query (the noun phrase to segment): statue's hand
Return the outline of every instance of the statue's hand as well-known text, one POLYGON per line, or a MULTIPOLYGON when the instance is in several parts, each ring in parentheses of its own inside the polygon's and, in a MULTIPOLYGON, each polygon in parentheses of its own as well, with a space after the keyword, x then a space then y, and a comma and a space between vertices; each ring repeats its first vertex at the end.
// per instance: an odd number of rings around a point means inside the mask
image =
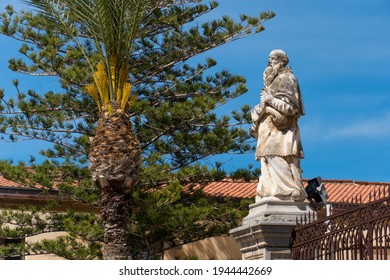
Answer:
POLYGON ((257 104, 253 109, 251 112, 251 117, 253 125, 250 130, 251 135, 256 138, 258 137, 253 136, 252 131, 257 133, 258 127, 260 122, 264 115, 265 111, 265 106, 261 104, 257 104))
POLYGON ((249 130, 250 135, 254 138, 257 139, 258 139, 258 127, 254 125, 252 125, 249 130))
POLYGON ((262 101, 261 103, 256 105, 254 109, 256 112, 256 113, 260 115, 264 113, 265 109, 265 105, 262 101))
POLYGON ((262 98, 261 103, 264 104, 268 104, 273 98, 272 94, 267 91, 264 91, 262 95, 262 98))

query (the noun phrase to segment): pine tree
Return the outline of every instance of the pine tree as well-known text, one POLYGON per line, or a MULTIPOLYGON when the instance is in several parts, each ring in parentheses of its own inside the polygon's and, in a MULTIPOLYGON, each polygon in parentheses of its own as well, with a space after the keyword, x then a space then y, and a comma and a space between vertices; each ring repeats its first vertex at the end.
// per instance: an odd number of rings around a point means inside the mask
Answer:
MULTIPOLYGON (((137 200, 151 188, 182 186, 195 182, 204 182, 210 179, 210 170, 201 165, 201 160, 220 153, 241 153, 251 149, 248 133, 240 127, 249 121, 249 106, 242 107, 242 112, 233 112, 234 122, 227 116, 217 116, 213 111, 246 91, 244 78, 224 71, 214 73, 210 71, 217 61, 207 57, 204 63, 190 64, 189 59, 208 50, 264 30, 263 23, 274 16, 273 12, 262 13, 257 17, 241 15, 239 23, 226 16, 198 25, 196 20, 218 7, 218 2, 205 3, 196 0, 178 1, 97 1, 65 1, 33 0, 28 2, 40 10, 32 12, 28 11, 15 12, 10 5, 2 15, 0 33, 23 42, 19 52, 24 55, 24 59, 11 59, 8 64, 13 71, 32 75, 58 77, 62 89, 57 92, 38 93, 33 90, 24 93, 19 90, 18 81, 13 81, 18 94, 16 100, 4 98, 4 92, 0 92, 0 132, 11 140, 38 139, 53 143, 53 148, 41 152, 53 162, 57 159, 61 168, 58 174, 63 181, 70 180, 68 175, 75 173, 73 166, 81 167, 89 161, 95 190, 100 193, 100 205, 106 233, 103 252, 104 258, 127 258, 132 244, 126 246, 128 235, 126 228, 128 215, 132 219, 137 216, 133 210, 137 200)), ((152 199, 149 192, 149 208, 162 199, 152 199)), ((180 187, 173 194, 183 193, 180 187)), ((169 205, 173 205, 178 201, 173 199, 169 205)))

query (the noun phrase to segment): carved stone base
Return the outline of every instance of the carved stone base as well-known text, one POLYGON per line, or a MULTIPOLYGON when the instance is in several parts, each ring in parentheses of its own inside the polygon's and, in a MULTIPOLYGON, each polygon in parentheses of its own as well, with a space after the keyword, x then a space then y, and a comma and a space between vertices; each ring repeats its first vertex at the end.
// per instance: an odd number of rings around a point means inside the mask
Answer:
POLYGON ((304 201, 298 202, 291 200, 284 200, 274 197, 267 197, 257 200, 255 204, 250 205, 249 215, 244 218, 241 226, 230 231, 230 233, 236 241, 240 243, 241 248, 242 258, 246 260, 257 259, 267 260, 282 259, 291 259, 291 253, 290 246, 292 229, 296 226, 296 218, 300 217, 309 211, 309 203, 304 201))

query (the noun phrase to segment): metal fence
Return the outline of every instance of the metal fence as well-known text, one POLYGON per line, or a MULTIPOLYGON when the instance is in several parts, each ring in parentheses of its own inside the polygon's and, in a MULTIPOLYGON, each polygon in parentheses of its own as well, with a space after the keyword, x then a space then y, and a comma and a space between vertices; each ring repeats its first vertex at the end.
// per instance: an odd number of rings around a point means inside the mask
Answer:
POLYGON ((339 210, 330 216, 318 220, 313 216, 307 216, 303 217, 294 230, 292 236, 292 251, 293 259, 302 260, 385 260, 390 259, 390 195, 365 204, 356 204, 351 207, 351 203, 345 203, 349 206, 344 209, 339 204, 339 210))

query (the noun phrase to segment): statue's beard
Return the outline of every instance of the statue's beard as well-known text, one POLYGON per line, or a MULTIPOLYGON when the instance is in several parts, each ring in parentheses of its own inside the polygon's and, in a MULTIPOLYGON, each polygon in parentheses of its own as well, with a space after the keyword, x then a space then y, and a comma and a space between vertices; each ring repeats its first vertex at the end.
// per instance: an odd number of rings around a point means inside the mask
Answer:
POLYGON ((278 74, 279 68, 281 67, 276 66, 274 67, 270 65, 268 65, 264 71, 263 75, 263 79, 264 87, 269 87, 275 78, 278 74))

